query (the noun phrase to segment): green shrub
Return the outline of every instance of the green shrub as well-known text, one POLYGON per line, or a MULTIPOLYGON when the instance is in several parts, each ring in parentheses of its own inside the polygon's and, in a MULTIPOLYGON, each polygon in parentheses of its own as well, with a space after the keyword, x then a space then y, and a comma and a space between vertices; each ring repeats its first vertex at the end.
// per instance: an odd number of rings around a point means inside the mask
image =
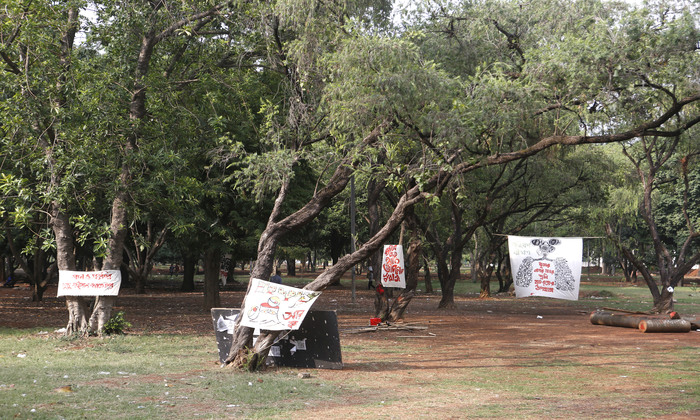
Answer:
POLYGON ((103 333, 108 335, 117 334, 124 334, 126 329, 131 327, 131 324, 124 319, 124 313, 121 311, 112 316, 108 322, 104 325, 103 329, 103 333))

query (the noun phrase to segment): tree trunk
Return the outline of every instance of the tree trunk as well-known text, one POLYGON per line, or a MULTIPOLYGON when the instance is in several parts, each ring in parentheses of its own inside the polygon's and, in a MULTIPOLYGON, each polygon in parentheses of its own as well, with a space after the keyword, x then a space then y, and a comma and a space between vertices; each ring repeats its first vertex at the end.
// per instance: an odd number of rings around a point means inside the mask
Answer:
POLYGON ((433 290, 431 274, 430 269, 429 262, 427 258, 424 258, 424 285, 426 293, 433 293, 433 290))
MULTIPOLYGON (((102 270, 120 270, 123 262, 124 248, 127 232, 126 228, 127 224, 126 205, 127 194, 121 191, 114 200, 112 205, 111 236, 108 244, 107 255, 103 263, 102 270)), ((100 296, 95 299, 92 313, 89 319, 88 329, 87 333, 101 335, 103 327, 111 317, 112 308, 117 297, 111 296, 100 296)), ((123 168, 122 179, 125 180, 125 176, 126 169, 123 168)))
POLYGON ((422 244, 417 232, 413 231, 413 236, 408 248, 407 253, 406 280, 406 287, 395 300, 387 317, 387 321, 394 322, 403 318, 404 313, 413 297, 415 296, 415 291, 417 287, 422 256, 422 244))
POLYGON ((503 255, 499 262, 499 266, 497 270, 497 276, 498 274, 500 288, 499 289, 499 293, 505 293, 509 292, 513 282, 512 272, 510 270, 510 265, 508 261, 506 261, 507 256, 503 255))
MULTIPOLYGON (((367 207, 369 222, 369 236, 372 237, 379 232, 381 223, 380 224, 381 216, 379 202, 382 192, 386 186, 386 182, 382 180, 378 180, 371 178, 367 186, 367 207)), ((369 259, 369 264, 373 269, 374 284, 380 284, 381 280, 381 272, 382 254, 380 248, 376 252, 372 253, 369 259)), ((379 156, 379 162, 383 161, 383 156, 379 156)))
POLYGON ((69 319, 65 335, 70 336, 75 334, 80 335, 84 335, 88 330, 88 321, 87 316, 88 310, 88 304, 84 298, 77 296, 66 296, 66 304, 69 314, 69 319))
POLYGON ((43 294, 47 289, 50 282, 55 276, 57 271, 57 263, 52 263, 44 274, 42 269, 37 275, 35 271, 35 276, 42 276, 36 278, 33 289, 32 301, 39 302, 43 300, 43 294))
MULTIPOLYGON (((351 153, 338 165, 325 187, 320 190, 299 210, 281 220, 277 221, 281 214, 281 209, 289 189, 289 181, 285 181, 280 189, 266 227, 259 240, 257 254, 258 258, 250 277, 268 280, 272 272, 276 247, 281 237, 315 219, 321 211, 329 205, 332 199, 346 187, 354 170, 353 156, 351 153)), ((356 251, 342 258, 332 267, 326 270, 312 282, 306 285, 304 289, 317 291, 324 289, 356 264, 364 260, 373 252, 379 249, 383 242, 398 226, 404 217, 406 210, 425 197, 419 188, 414 188, 402 198, 393 215, 377 235, 372 238, 356 251)), ((254 348, 251 349, 253 329, 241 326, 239 316, 232 342, 231 348, 225 363, 239 368, 245 366, 252 370, 261 365, 257 361, 263 361, 269 352, 269 345, 280 333, 263 331, 254 348)), ((394 122, 386 121, 375 128, 357 147, 361 150, 376 142, 394 122)))
POLYGON ((487 298, 491 297, 491 291, 490 287, 491 279, 491 270, 486 269, 481 271, 478 277, 480 280, 480 298, 487 298))
POLYGON ((183 257, 183 281, 181 287, 181 292, 193 292, 195 288, 194 278, 195 274, 195 266, 198 258, 190 254, 184 254, 183 257))
MULTIPOLYGON (((67 270, 71 271, 75 270, 74 243, 73 245, 72 230, 68 218, 62 211, 59 203, 53 202, 51 212, 51 224, 56 242, 57 252, 56 258, 59 270, 67 270)), ((88 311, 89 307, 85 299, 79 296, 66 296, 66 305, 69 315, 69 319, 66 329, 65 336, 70 336, 75 334, 82 335, 87 334, 88 330, 88 311)))
POLYGON ((442 296, 438 306, 438 308, 454 308, 454 288, 461 275, 461 267, 462 265, 461 260, 463 248, 460 243, 453 248, 450 259, 451 261, 449 272, 446 282, 442 286, 442 296))
POLYGON ((5 255, 1 255, 3 256, 0 256, 0 283, 4 285, 5 284, 7 280, 6 261, 7 257, 5 255))
POLYGON ((441 299, 438 305, 438 309, 454 308, 454 281, 448 279, 448 284, 452 282, 452 287, 443 287, 441 299))
POLYGON ((654 298, 654 304, 652 310, 653 313, 669 313, 673 311, 674 304, 673 303, 673 292, 668 291, 668 286, 662 289, 659 297, 654 298))
POLYGON ((131 275, 134 279, 134 285, 136 294, 144 294, 145 292, 145 287, 147 280, 146 276, 143 276, 141 273, 131 270, 131 275))
POLYGON ((131 228, 132 236, 134 244, 133 251, 126 249, 126 252, 129 257, 130 269, 135 279, 135 287, 137 295, 145 293, 145 287, 152 270, 155 256, 164 244, 168 228, 166 226, 157 231, 154 231, 153 223, 149 220, 145 225, 145 241, 149 246, 143 247, 135 238, 139 235, 138 226, 134 223, 131 228))
POLYGON ((220 257, 222 252, 217 248, 210 248, 205 251, 204 258, 204 309, 209 310, 212 308, 220 306, 219 283, 220 257))
POLYGON ((343 235, 339 232, 337 230, 333 229, 330 234, 329 241, 331 241, 329 245, 332 263, 336 264, 342 254, 343 249, 345 245, 345 239, 343 235))
POLYGON ((287 270, 287 276, 292 276, 292 277, 296 276, 296 260, 293 258, 289 258, 286 260, 287 270))
POLYGON ((88 330, 92 333, 102 334, 105 324, 109 321, 116 298, 115 296, 96 296, 92 313, 89 320, 88 330))

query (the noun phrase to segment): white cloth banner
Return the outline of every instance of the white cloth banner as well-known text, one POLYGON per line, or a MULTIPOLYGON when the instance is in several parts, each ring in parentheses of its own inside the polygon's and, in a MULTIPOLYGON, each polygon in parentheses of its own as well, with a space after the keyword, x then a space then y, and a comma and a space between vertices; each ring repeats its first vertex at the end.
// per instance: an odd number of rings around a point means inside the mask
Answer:
POLYGON ((121 285, 121 272, 118 270, 106 270, 90 272, 59 270, 59 280, 57 296, 117 296, 121 285))
POLYGON ((381 270, 381 284, 385 287, 406 288, 404 264, 404 258, 402 245, 385 245, 383 255, 381 270))
POLYGON ((248 327, 269 330, 298 330, 308 311, 321 292, 305 290, 269 282, 254 278, 244 301, 243 314, 241 325, 248 327))
POLYGON ((516 297, 541 296, 570 300, 578 300, 581 272, 583 243, 582 238, 552 238, 530 237, 508 236, 509 252, 516 297))

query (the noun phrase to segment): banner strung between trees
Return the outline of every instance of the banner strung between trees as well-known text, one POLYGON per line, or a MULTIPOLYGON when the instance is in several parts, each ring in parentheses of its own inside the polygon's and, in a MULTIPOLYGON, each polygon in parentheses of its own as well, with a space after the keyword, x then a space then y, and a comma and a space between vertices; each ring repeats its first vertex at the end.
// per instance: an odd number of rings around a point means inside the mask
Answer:
POLYGON ((583 243, 582 238, 547 238, 508 236, 509 252, 516 297, 541 296, 570 300, 578 300, 581 272, 583 243))
POLYGON ((404 258, 402 245, 386 245, 385 244, 381 269, 381 284, 385 287, 406 288, 405 272, 404 267, 404 258))
POLYGON ((58 286, 57 297, 64 296, 117 296, 121 285, 121 272, 118 270, 106 270, 90 272, 76 271, 59 270, 59 282, 58 286))
POLYGON ((321 292, 305 290, 269 282, 254 278, 245 299, 241 324, 247 327, 278 331, 287 329, 294 330, 298 329, 310 308, 321 292))

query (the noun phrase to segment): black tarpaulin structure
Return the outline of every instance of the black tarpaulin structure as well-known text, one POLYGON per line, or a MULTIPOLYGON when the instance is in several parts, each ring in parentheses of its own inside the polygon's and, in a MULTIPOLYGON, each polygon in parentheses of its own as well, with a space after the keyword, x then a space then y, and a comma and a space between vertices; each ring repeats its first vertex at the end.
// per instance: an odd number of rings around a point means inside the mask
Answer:
MULTIPOLYGON (((284 331, 270 349, 266 363, 278 366, 331 369, 343 369, 337 318, 336 311, 321 311, 311 310, 306 316, 298 330, 284 331)), ((236 318, 240 311, 238 308, 212 308, 211 312, 213 324, 215 330, 220 363, 223 363, 227 357, 232 343, 232 334, 236 318)))

